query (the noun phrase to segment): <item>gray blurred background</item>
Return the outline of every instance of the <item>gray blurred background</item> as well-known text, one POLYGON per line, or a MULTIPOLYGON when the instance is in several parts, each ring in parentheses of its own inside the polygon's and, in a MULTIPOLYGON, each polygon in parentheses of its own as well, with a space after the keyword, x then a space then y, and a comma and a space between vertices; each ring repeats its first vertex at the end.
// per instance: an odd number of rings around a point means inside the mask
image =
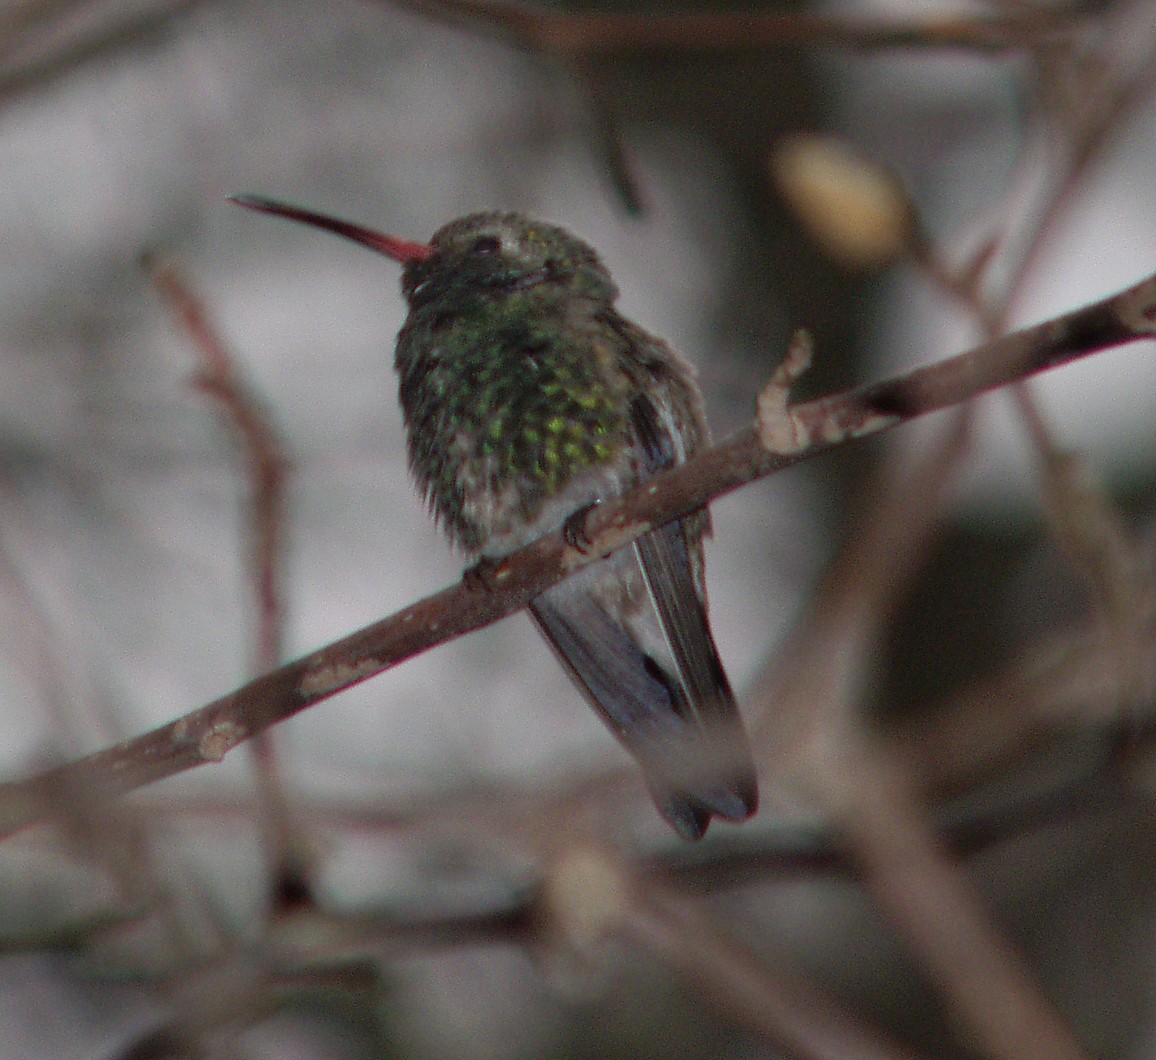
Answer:
MULTIPOLYGON (((190 386, 196 355, 142 270, 141 253, 156 250, 180 264, 284 438, 292 462, 285 584, 287 658, 295 657, 457 580, 462 566, 427 518, 408 481, 391 361, 403 309, 395 266, 330 237, 242 212, 225 201, 230 192, 263 192, 422 241, 450 218, 488 206, 521 210, 565 225, 599 248, 619 284, 624 312, 674 343, 698 367, 716 438, 744 425, 793 328, 810 328, 818 351, 802 395, 853 385, 957 352, 982 338, 972 318, 911 266, 849 271, 830 262, 788 214, 769 174, 770 152, 787 131, 836 132, 899 175, 933 238, 959 248, 998 210, 1014 230, 1047 180, 1049 149, 1024 56, 931 48, 854 50, 823 42, 746 50, 642 48, 571 63, 432 16, 418 4, 130 3, 0 4, 0 729, 4 776, 13 778, 161 724, 231 689, 249 677, 255 614, 245 583, 245 482, 236 444, 218 412, 190 386), (644 211, 628 210, 607 135, 621 146, 644 211)), ((654 960, 621 959, 577 986, 519 945, 475 945, 385 955, 371 990, 297 998, 246 1028, 221 1056, 718 1057, 779 1055, 740 1026, 717 1016, 654 960)), ((280 726, 276 733, 291 798, 378 807, 467 787, 549 784, 626 761, 521 615, 409 662, 280 726)), ((880 664, 874 706, 892 715, 944 694, 1080 612, 1083 592, 1043 528, 1032 451, 1006 397, 986 398, 950 517, 880 664)), ((1096 1056, 1153 1057, 1152 791, 1103 816, 986 850, 970 867, 1096 1056)), ((0 935, 14 939, 0 965, 0 1057, 184 1056, 126 1051, 178 1006, 131 930, 81 946, 60 944, 53 931, 102 914, 103 875, 43 828, 0 847, 0 935)), ((932 422, 806 465, 716 502, 708 568, 715 636, 737 689, 749 686, 805 606, 876 466, 919 449, 939 428, 932 422)), ((710 906, 744 938, 788 946, 857 1011, 871 1011, 938 1056, 973 1056, 945 1030, 930 993, 852 883, 802 875, 723 888, 710 906)), ((1033 322, 1134 283, 1156 263, 1156 111, 1147 99, 1130 110, 1054 227, 1014 309, 1012 324, 1033 322)), ((237 750, 224 763, 157 786, 140 804, 158 871, 211 953, 214 930, 244 948, 268 900, 256 829, 241 809, 254 790, 248 757, 237 750)), ((1156 468, 1156 372, 1149 343, 1095 356, 1038 382, 1038 398, 1062 444, 1085 453, 1136 527, 1151 519, 1156 468)), ((334 909, 362 911, 429 898, 430 879, 467 905, 489 877, 455 847, 392 841, 372 829, 315 830, 320 892, 334 909)), ((867 1, 823 9, 873 20, 939 8, 867 1)), ((1153 4, 1095 5, 1106 25, 1156 23, 1153 4)), ((634 789, 629 808, 650 843, 667 843, 634 789)), ((659 11, 662 4, 608 2, 585 10, 659 11)), ((1133 35, 1140 64, 1153 42, 1133 35)))

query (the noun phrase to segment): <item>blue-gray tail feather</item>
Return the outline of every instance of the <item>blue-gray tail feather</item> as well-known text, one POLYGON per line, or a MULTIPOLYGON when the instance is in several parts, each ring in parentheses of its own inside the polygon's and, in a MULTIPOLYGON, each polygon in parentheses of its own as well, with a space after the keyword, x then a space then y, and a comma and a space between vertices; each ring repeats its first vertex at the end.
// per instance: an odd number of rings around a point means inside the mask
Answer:
POLYGON ((753 764, 738 710, 703 617, 693 639, 694 651, 708 656, 698 667, 699 676, 691 685, 696 698, 692 700, 684 683, 648 656, 628 631, 581 582, 577 585, 562 583, 533 602, 530 610, 538 626, 595 709, 643 768, 657 808, 682 838, 700 839, 714 815, 732 821, 743 821, 757 810, 757 786, 753 764))

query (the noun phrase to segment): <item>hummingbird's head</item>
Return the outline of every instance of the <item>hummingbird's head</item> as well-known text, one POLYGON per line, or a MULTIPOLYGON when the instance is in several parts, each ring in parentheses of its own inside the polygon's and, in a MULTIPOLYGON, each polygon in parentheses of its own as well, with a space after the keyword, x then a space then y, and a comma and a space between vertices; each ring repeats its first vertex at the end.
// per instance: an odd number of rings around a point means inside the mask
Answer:
POLYGON ((428 244, 410 241, 300 207, 254 195, 234 195, 230 200, 244 207, 318 227, 365 245, 403 265, 403 290, 412 307, 478 295, 496 297, 542 287, 557 293, 613 302, 618 292, 607 270, 591 246, 557 226, 539 222, 517 213, 485 212, 465 216, 442 227, 428 244))
POLYGON ((518 213, 482 212, 455 220, 436 232, 430 243, 431 255, 406 261, 402 282, 406 298, 415 305, 468 292, 501 294, 526 291, 545 285, 564 293, 613 302, 618 292, 606 268, 591 247, 559 226, 539 222, 518 213))

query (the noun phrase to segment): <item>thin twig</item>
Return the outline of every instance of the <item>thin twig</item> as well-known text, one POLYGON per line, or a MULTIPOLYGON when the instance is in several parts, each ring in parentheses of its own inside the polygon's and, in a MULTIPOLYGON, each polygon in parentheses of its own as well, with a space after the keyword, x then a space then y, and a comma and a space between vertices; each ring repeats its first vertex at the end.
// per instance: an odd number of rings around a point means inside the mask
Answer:
POLYGON ((777 680, 764 681, 764 698, 774 704, 774 724, 760 735, 773 750, 772 773, 799 786, 824 810, 860 873, 864 887, 927 969, 947 1008, 990 1055, 1008 1060, 1028 1060, 1037 1056, 1077 1058, 1082 1055, 1068 1028, 1035 985, 1025 964, 990 922, 974 890, 939 839, 901 760, 888 755, 866 731, 860 709, 887 617, 916 573, 966 448, 967 412, 962 409, 954 431, 909 479, 874 491, 874 498, 812 604, 809 619, 796 629, 775 668, 777 680))
MULTIPOLYGON (((1107 28, 1086 55, 1074 59, 1070 48, 1060 54, 1048 48, 1040 49, 1035 67, 1038 93, 1051 108, 1040 107, 1061 134, 1040 137, 1055 157, 1044 200, 1021 239, 999 293, 985 294, 982 283, 1012 229, 995 232, 985 241, 981 255, 961 274, 947 266, 925 234, 916 242, 915 259, 938 286, 969 309, 986 334, 994 337, 1004 328, 1058 223, 1123 125, 1151 95, 1156 81, 1156 40, 1147 6, 1124 6, 1102 22, 1107 28)), ((1151 591, 1152 572, 1146 572, 1141 553, 1093 469, 1059 444, 1029 383, 1021 381, 1012 388, 1012 398, 1038 460, 1041 489, 1049 527, 1074 566, 1085 574, 1102 623, 1115 647, 1118 694, 1105 696, 1122 711, 1141 701, 1149 682, 1144 652, 1145 602, 1151 591)))
MULTIPOLYGON (((0 107, 12 97, 37 86, 52 82, 93 58, 136 45, 160 32, 176 17, 193 7, 199 0, 157 0, 156 5, 124 14, 115 3, 109 3, 110 17, 91 28, 88 20, 82 20, 83 30, 67 40, 60 40, 60 23, 39 28, 42 35, 48 38, 47 45, 38 49, 15 35, 19 48, 12 47, 13 37, 3 36, 8 52, 26 53, 17 59, 11 54, 0 55, 0 107)), ((41 12, 33 12, 40 5, 30 4, 8 16, 22 34, 41 22, 41 12)), ((43 5, 49 13, 58 6, 67 14, 67 9, 77 5, 66 3, 43 5)))
POLYGON ((892 19, 878 15, 859 17, 788 11, 713 11, 641 14, 560 12, 510 0, 391 0, 396 4, 472 29, 488 30, 527 48, 569 58, 638 51, 729 52, 815 44, 856 49, 947 48, 996 53, 1037 49, 1052 36, 1069 32, 1080 20, 1065 15, 1039 11, 1007 13, 995 16, 938 16, 892 19))
MULTIPOLYGON (((280 929, 274 944, 288 953, 296 940, 317 958, 328 960, 359 952, 404 952, 430 946, 466 946, 527 941, 537 927, 533 909, 538 886, 535 877, 527 878, 522 860, 508 887, 493 886, 465 904, 457 893, 442 898, 437 887, 429 887, 430 898, 416 907, 409 900, 398 913, 386 909, 364 916, 313 908, 280 929), (292 924, 309 925, 300 933, 292 924)), ((696 845, 670 844, 636 859, 631 868, 640 879, 654 878, 672 893, 713 893, 759 881, 837 876, 852 878, 861 871, 829 828, 809 819, 794 825, 778 820, 769 828, 756 824, 722 841, 696 845)), ((938 815, 937 838, 958 857, 981 852, 998 843, 1077 818, 1095 819, 1118 808, 1122 784, 1128 783, 1112 755, 1096 756, 1064 780, 979 806, 946 804, 938 815)), ((460 825, 485 794, 457 792, 452 803, 431 808, 437 796, 414 803, 411 808, 351 807, 318 800, 302 806, 314 826, 329 835, 396 836, 401 826, 412 836, 438 829, 453 817, 460 825)), ((143 802, 148 813, 184 823, 222 817, 246 820, 252 808, 248 801, 198 797, 193 801, 170 796, 143 802)), ((116 908, 44 937, 44 946, 70 947, 73 938, 101 930, 100 924, 114 925, 125 913, 116 908)), ((500 813, 499 798, 520 797, 517 785, 492 794, 494 814, 500 813)), ((23 948, 26 938, 19 935, 0 940, 0 951, 23 948)), ((889 753, 905 758, 909 743, 893 744, 889 753)), ((455 830, 458 835, 473 837, 478 831, 467 826, 455 830)), ((549 814, 548 794, 533 800, 549 814)))
MULTIPOLYGON (((250 488, 248 545, 250 578, 257 618, 253 671, 258 674, 269 672, 282 661, 283 615, 281 580, 285 518, 285 493, 289 462, 274 424, 241 378, 234 359, 210 319, 204 303, 173 264, 148 255, 145 262, 154 283, 203 362, 194 379, 195 387, 218 404, 240 441, 245 453, 250 488)), ((306 893, 303 844, 293 824, 271 731, 255 733, 252 747, 262 799, 265 840, 273 873, 275 902, 306 893)))
POLYGON ((915 1060, 920 1054, 896 1042, 885 1032, 849 1015, 797 970, 788 967, 782 955, 755 954, 724 934, 696 904, 651 882, 635 886, 636 894, 622 925, 623 931, 663 958, 720 1010, 740 1019, 763 1034, 784 1056, 810 1060, 915 1060))
POLYGON ((863 885, 917 955, 956 1018, 977 1038, 985 1054, 1005 1060, 1083 1060, 1085 1055, 1071 1031, 1039 989, 1026 962, 995 928, 978 894, 932 832, 901 764, 873 748, 864 754, 839 754, 839 781, 854 798, 838 813, 837 824, 860 868, 863 885))

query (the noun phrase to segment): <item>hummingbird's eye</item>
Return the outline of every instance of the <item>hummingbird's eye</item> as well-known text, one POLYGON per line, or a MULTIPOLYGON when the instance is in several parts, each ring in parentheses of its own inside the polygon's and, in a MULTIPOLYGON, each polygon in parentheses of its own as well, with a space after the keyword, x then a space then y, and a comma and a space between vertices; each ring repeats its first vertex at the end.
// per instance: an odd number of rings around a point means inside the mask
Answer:
POLYGON ((488 256, 497 253, 500 249, 501 245, 500 241, 497 237, 490 235, 479 237, 474 243, 471 249, 470 254, 477 256, 488 256))

